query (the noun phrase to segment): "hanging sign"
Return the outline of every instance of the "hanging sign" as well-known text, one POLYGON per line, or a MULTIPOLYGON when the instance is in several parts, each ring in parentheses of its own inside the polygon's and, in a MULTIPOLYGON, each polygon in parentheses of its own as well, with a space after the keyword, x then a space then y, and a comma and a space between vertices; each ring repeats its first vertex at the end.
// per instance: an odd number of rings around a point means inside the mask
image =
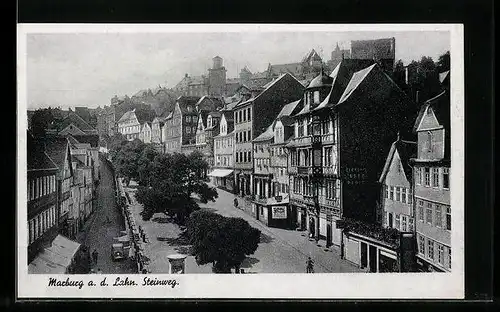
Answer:
POLYGON ((272 218, 275 219, 286 219, 287 217, 287 210, 286 206, 273 206, 272 209, 272 218))

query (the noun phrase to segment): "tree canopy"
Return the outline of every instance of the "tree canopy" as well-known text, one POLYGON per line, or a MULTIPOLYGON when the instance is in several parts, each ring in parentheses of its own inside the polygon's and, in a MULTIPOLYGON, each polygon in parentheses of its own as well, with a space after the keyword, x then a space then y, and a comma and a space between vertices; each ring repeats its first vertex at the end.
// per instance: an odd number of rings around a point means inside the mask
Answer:
POLYGON ((150 149, 145 149, 137 162, 139 165, 138 173, 141 177, 136 195, 137 201, 143 205, 142 218, 148 220, 156 213, 163 213, 170 216, 175 217, 177 222, 181 224, 185 223, 185 218, 192 212, 200 208, 192 195, 196 195, 202 203, 215 200, 218 196, 216 189, 207 185, 204 178, 204 170, 208 169, 208 164, 201 158, 202 156, 197 152, 186 155, 178 153, 170 154, 162 154, 150 149))
POLYGON ((132 179, 139 181, 138 163, 142 153, 146 146, 147 145, 138 139, 136 139, 130 142, 126 141, 119 141, 112 142, 112 159, 116 169, 117 173, 125 177, 128 182, 132 179))
POLYGON ((199 210, 191 214, 187 223, 187 231, 197 263, 201 265, 209 263, 213 263, 213 268, 216 273, 230 273, 231 268, 239 269, 244 259, 255 252, 260 241, 261 231, 250 226, 248 222, 241 218, 228 218, 215 213, 203 210, 199 210))

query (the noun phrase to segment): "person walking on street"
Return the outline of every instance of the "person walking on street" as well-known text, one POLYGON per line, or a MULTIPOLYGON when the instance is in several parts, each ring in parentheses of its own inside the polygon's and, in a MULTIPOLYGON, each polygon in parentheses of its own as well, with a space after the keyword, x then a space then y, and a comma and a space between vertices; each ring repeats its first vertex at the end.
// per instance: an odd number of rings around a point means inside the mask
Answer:
POLYGON ((238 200, 235 196, 234 200, 234 204, 235 208, 238 208, 239 205, 238 200))
POLYGON ((314 273, 314 269, 313 267, 314 261, 310 258, 312 257, 308 257, 308 259, 306 263, 306 273, 314 273))
POLYGON ((94 251, 92 253, 92 257, 95 264, 97 264, 98 257, 98 253, 96 249, 94 249, 94 251))

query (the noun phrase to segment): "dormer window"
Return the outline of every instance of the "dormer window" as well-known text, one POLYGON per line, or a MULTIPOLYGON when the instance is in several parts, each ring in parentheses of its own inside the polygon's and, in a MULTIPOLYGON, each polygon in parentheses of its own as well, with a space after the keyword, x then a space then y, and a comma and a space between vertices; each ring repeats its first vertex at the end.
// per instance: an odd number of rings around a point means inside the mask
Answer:
POLYGON ((314 91, 314 104, 319 104, 320 102, 320 95, 319 91, 314 91))

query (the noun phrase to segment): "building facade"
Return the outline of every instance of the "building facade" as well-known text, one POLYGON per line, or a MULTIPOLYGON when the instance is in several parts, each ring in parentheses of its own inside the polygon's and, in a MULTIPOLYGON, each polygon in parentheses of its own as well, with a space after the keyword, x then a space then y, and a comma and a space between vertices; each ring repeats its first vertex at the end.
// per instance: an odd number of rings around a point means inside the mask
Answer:
POLYGON ((417 255, 417 265, 421 271, 431 271, 450 272, 452 267, 451 252, 451 215, 450 192, 451 185, 450 172, 450 103, 449 90, 445 89, 444 91, 424 104, 416 121, 414 129, 418 137, 418 149, 417 156, 413 161, 415 181, 414 185, 416 220, 416 234, 418 250, 417 255))
POLYGON ((165 125, 167 132, 165 138, 165 152, 169 153, 182 152, 182 145, 193 145, 193 151, 195 148, 195 137, 198 124, 198 114, 196 110, 196 104, 200 98, 195 96, 182 96, 177 99, 171 118, 167 118, 165 125))
POLYGON ((253 171, 253 153, 252 140, 258 137, 274 120, 284 105, 300 98, 302 95, 304 87, 300 82, 288 73, 281 76, 268 85, 265 90, 260 93, 255 97, 237 104, 234 109, 235 133, 235 179, 237 191, 241 196, 253 195, 254 187, 251 178, 253 171))
POLYGON ((139 136, 141 129, 141 125, 138 120, 134 110, 125 112, 117 123, 117 127, 118 133, 122 134, 128 141, 132 141, 139 138, 139 136))
POLYGON ((147 122, 143 122, 145 123, 141 124, 141 130, 139 134, 139 139, 143 142, 147 144, 150 144, 152 141, 152 128, 151 123, 147 122))
POLYGON ((219 134, 214 136, 214 163, 211 171, 208 176, 211 178, 211 182, 218 187, 233 192, 234 190, 234 152, 234 127, 233 112, 229 110, 221 111, 221 120, 219 124, 219 134))
POLYGON ((31 263, 36 256, 44 247, 49 245, 58 233, 59 218, 58 201, 58 189, 57 176, 59 168, 48 155, 45 151, 43 145, 39 142, 28 132, 27 139, 27 209, 28 257, 28 263, 31 263))

